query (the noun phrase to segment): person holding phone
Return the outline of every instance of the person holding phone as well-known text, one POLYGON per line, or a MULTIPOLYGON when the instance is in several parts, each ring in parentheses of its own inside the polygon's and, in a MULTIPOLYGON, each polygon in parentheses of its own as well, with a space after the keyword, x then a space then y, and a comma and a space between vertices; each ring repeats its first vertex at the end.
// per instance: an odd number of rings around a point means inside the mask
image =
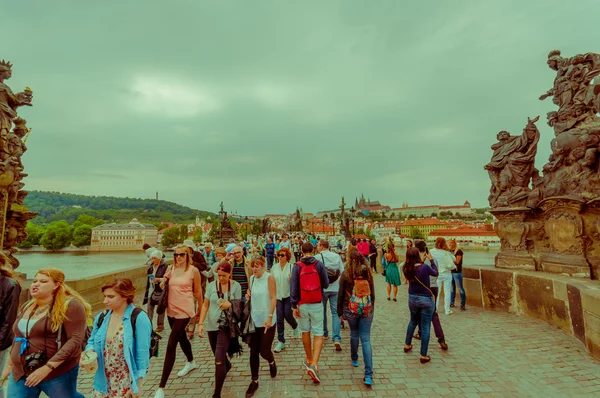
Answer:
POLYGON ((255 326, 255 333, 251 334, 250 349, 250 364, 252 381, 246 392, 246 397, 252 397, 259 387, 258 383, 260 362, 260 355, 269 362, 270 375, 273 379, 277 374, 277 368, 272 350, 272 344, 276 329, 273 320, 276 319, 276 307, 277 303, 276 288, 276 282, 273 275, 266 273, 265 260, 262 256, 251 258, 250 264, 253 274, 250 279, 250 286, 246 295, 247 300, 251 300, 251 318, 255 326))
MULTIPOLYGON (((215 386, 212 398, 220 398, 223 385, 227 374, 232 366, 227 356, 228 354, 233 355, 230 349, 231 337, 228 327, 221 327, 220 322, 224 312, 234 308, 241 308, 241 305, 234 305, 236 301, 241 301, 241 288, 238 282, 231 280, 231 264, 223 260, 217 267, 217 280, 208 284, 204 301, 198 323, 198 336, 203 339, 205 330, 208 334, 209 342, 212 351, 215 357, 215 386)), ((239 318, 242 314, 235 314, 239 318)))
POLYGON ((403 273, 409 283, 409 299, 410 321, 407 328, 404 350, 405 354, 412 350, 412 341, 413 335, 418 324, 420 324, 421 332, 421 336, 420 363, 426 363, 432 359, 427 355, 430 336, 430 327, 435 309, 435 302, 434 295, 430 288, 429 276, 438 276, 437 266, 432 255, 429 253, 425 256, 429 261, 430 265, 423 263, 418 248, 412 247, 406 251, 406 260, 403 267, 403 273))

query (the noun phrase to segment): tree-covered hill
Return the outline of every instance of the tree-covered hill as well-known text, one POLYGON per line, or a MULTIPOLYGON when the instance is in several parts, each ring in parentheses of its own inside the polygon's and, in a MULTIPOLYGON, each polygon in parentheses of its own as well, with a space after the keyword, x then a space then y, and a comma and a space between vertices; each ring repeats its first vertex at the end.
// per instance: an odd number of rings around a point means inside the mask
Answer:
POLYGON ((202 219, 210 216, 214 218, 215 214, 210 212, 192 209, 169 201, 150 199, 109 197, 110 196, 90 196, 56 192, 40 191, 30 191, 24 203, 31 210, 40 214, 31 221, 36 224, 45 224, 56 221, 65 220, 70 224, 74 223, 81 214, 87 215, 110 222, 128 222, 135 217, 141 222, 156 224, 166 222, 184 223, 194 221, 198 214, 202 219))

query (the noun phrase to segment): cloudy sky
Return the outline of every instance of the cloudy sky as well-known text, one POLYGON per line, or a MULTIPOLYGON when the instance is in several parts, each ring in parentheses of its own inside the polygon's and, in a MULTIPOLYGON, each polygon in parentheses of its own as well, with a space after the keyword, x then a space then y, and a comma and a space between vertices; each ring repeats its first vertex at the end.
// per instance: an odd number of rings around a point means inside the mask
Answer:
POLYGON ((489 161, 496 133, 504 129, 519 135, 530 116, 542 115, 538 124, 542 133, 537 163, 539 169, 546 162, 553 133, 545 123, 545 113, 554 109, 550 99, 542 102, 537 98, 553 85, 554 74, 546 65, 547 53, 556 47, 566 56, 588 52, 600 52, 597 26, 600 4, 597 0, 411 1, 256 1, 143 0, 115 1, 2 1, 0 57, 13 62, 13 78, 7 82, 16 93, 29 85, 34 93, 34 107, 19 110, 32 129, 24 161, 28 175, 26 188, 95 195, 153 197, 158 190, 161 199, 215 212, 223 199, 226 209, 248 215, 292 211, 299 205, 306 211, 335 208, 344 194, 348 203, 361 194, 389 205, 461 204, 468 199, 476 207, 486 207, 490 181, 482 166, 489 161))

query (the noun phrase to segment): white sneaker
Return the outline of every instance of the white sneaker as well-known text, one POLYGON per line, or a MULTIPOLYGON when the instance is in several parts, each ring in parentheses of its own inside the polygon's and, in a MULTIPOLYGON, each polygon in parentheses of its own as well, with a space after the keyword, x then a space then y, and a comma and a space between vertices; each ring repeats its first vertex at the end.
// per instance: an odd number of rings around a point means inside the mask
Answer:
POLYGON ((163 398, 165 397, 164 390, 159 388, 156 392, 154 396, 154 398, 163 398))
POLYGON ((275 353, 279 353, 285 348, 285 344, 279 341, 276 346, 274 350, 275 353))
POLYGON ((178 377, 183 377, 193 370, 199 368, 199 366, 194 362, 187 362, 182 370, 177 373, 178 377))
POLYGON ((444 313, 447 315, 450 315, 454 313, 452 310, 450 310, 444 313))

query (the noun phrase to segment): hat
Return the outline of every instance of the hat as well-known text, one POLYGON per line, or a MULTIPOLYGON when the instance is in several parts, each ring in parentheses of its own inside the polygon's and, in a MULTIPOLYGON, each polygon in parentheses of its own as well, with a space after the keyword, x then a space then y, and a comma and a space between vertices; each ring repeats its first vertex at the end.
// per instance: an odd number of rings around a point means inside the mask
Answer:
POLYGON ((195 248, 195 246, 193 241, 188 239, 183 241, 183 245, 188 247, 192 249, 193 251, 195 248))
POLYGON ((152 258, 156 258, 161 259, 163 258, 163 254, 160 250, 156 249, 155 249, 150 253, 149 257, 152 258))
POLYGON ((157 250, 156 248, 151 247, 145 250, 145 254, 146 254, 148 258, 151 258, 153 252, 157 250))
POLYGON ((230 253, 233 249, 234 248, 237 246, 235 243, 231 243, 226 247, 225 251, 228 253, 230 253))

